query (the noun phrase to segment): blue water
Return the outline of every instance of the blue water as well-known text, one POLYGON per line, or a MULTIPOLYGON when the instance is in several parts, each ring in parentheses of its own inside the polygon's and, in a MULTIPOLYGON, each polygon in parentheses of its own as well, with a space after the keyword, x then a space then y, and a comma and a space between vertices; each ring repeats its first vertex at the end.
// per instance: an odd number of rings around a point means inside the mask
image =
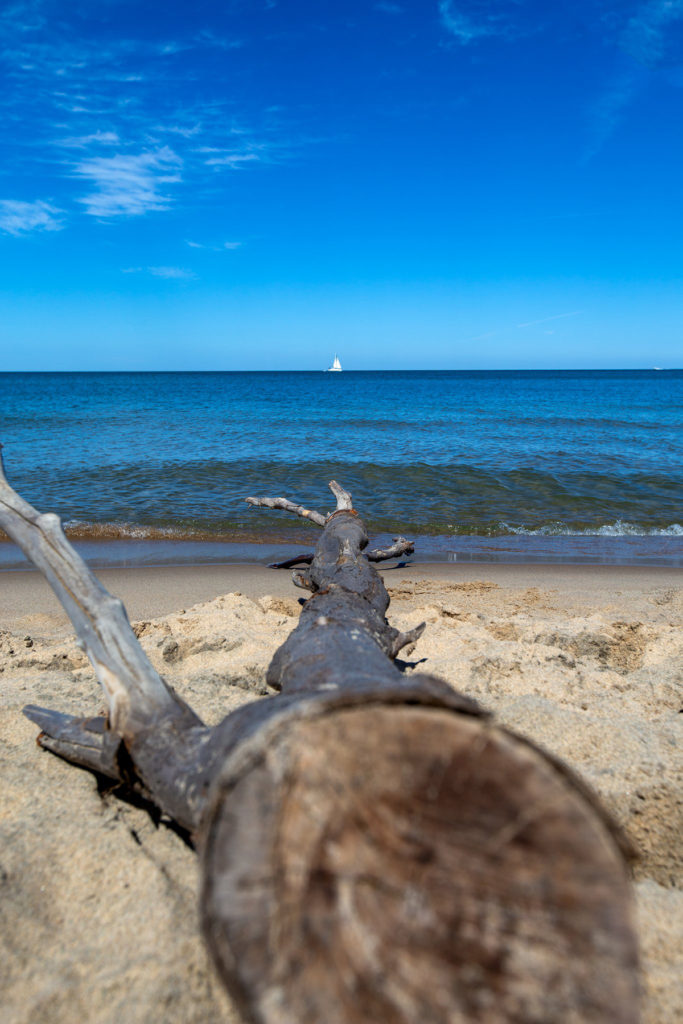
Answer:
POLYGON ((305 522, 245 505, 243 498, 251 494, 285 495, 315 509, 330 510, 327 482, 335 477, 349 489, 370 530, 381 536, 400 534, 421 538, 419 550, 427 558, 476 557, 477 551, 503 558, 542 557, 683 564, 683 371, 552 371, 420 372, 0 374, 0 432, 8 478, 38 509, 58 512, 74 537, 98 543, 98 558, 116 560, 116 542, 127 542, 126 558, 173 560, 197 542, 210 560, 249 542, 313 543, 316 532, 305 522))

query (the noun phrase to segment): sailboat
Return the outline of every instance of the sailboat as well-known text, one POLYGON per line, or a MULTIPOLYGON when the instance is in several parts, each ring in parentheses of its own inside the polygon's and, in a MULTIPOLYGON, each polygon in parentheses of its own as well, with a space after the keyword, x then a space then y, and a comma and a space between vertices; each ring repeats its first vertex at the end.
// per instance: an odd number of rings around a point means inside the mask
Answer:
POLYGON ((342 367, 338 357, 336 353, 335 354, 333 364, 328 368, 327 372, 342 372, 342 367))

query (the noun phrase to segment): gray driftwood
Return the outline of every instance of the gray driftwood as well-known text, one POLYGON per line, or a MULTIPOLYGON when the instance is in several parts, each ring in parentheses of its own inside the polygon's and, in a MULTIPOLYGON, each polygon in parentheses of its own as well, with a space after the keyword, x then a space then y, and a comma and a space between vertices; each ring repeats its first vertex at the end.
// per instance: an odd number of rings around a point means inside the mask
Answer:
POLYGON ((497 727, 477 705, 431 675, 402 675, 393 659, 424 627, 401 634, 386 622, 389 599, 380 576, 363 553, 368 536, 346 490, 333 483, 338 510, 326 517, 280 499, 250 501, 288 509, 324 527, 303 584, 311 591, 295 630, 274 656, 267 679, 280 693, 234 712, 210 730, 155 672, 139 646, 121 603, 107 593, 65 539, 56 516, 39 514, 13 491, 0 471, 0 525, 45 575, 70 616, 104 691, 109 709, 106 718, 79 719, 31 706, 25 713, 40 726, 39 744, 74 763, 128 784, 195 836, 202 862, 201 912, 204 935, 220 975, 247 1021, 270 1024, 457 1024, 466 1022, 545 1024, 637 1021, 637 965, 627 868, 617 832, 595 800, 566 768, 519 737, 497 727))
MULTIPOLYGON (((414 543, 402 537, 396 537, 388 547, 369 550, 364 552, 366 558, 371 562, 377 562, 395 559, 414 553, 414 543)), ((285 569, 305 564, 311 564, 315 556, 315 552, 309 552, 270 564, 268 568, 285 569)), ((255 504, 260 499, 249 499, 251 504, 255 504)))

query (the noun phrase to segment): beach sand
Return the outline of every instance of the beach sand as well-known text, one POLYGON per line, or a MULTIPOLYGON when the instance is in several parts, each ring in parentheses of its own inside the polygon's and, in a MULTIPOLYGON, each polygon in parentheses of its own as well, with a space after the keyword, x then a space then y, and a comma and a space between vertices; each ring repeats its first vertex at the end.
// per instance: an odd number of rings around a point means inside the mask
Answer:
MULTIPOLYGON (((411 665, 441 676, 495 712, 498 720, 565 759, 598 793, 641 853, 634 870, 643 966, 644 1024, 670 1024, 683 1018, 683 841, 681 733, 683 593, 680 570, 608 567, 431 564, 386 570, 391 622, 403 630, 427 619, 424 637, 401 655, 411 665)), ((75 644, 69 624, 47 586, 35 572, 0 574, 0 753, 3 783, 0 797, 0 1020, 4 1024, 115 1024, 205 1024, 238 1020, 214 975, 198 935, 196 856, 173 831, 154 822, 146 811, 99 790, 93 776, 65 764, 35 746, 36 728, 21 715, 22 705, 34 703, 74 713, 98 713, 104 704, 88 663, 75 644)), ((230 710, 267 693, 263 675, 272 654, 296 624, 301 593, 292 586, 289 573, 245 566, 107 570, 98 574, 107 588, 123 598, 143 645, 155 665, 210 724, 230 710)))

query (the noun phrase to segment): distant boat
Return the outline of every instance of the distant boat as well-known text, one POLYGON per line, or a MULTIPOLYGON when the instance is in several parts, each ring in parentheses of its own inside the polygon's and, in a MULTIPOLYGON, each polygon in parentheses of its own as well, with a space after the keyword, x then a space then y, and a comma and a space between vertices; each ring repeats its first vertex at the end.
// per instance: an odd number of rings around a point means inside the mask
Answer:
POLYGON ((332 365, 327 369, 327 372, 342 372, 342 366, 336 353, 334 359, 334 360, 332 365))
POLYGON ((652 369, 656 371, 658 371, 662 370, 662 368, 657 366, 653 366, 652 369))

